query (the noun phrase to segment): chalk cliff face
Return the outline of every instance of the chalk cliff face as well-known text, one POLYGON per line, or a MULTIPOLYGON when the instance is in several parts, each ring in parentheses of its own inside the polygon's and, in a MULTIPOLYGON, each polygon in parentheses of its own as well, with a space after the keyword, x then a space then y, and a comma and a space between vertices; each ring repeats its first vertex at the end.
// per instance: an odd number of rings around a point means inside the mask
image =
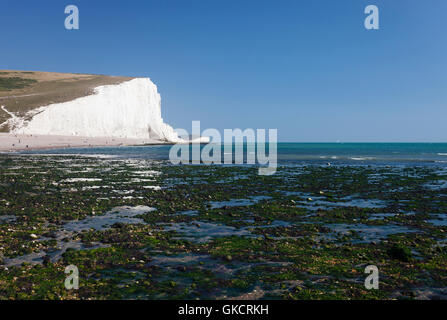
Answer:
POLYGON ((27 121, 15 121, 11 132, 19 134, 67 135, 91 137, 111 137, 152 139, 176 142, 182 141, 171 126, 163 122, 161 115, 161 98, 156 86, 149 78, 137 78, 115 85, 106 85, 95 88, 94 94, 75 99, 71 101, 45 106, 32 111, 32 118, 27 121))

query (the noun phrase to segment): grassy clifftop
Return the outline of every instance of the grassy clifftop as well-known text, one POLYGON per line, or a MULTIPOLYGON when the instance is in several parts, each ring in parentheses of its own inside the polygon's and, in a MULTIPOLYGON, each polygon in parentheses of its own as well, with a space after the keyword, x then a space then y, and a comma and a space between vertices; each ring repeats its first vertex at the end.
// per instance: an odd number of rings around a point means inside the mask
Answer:
MULTIPOLYGON (((47 72, 25 71, 0 70, 0 106, 4 106, 8 111, 13 113, 18 116, 23 116, 29 111, 39 107, 55 103, 59 103, 73 100, 80 97, 92 94, 94 88, 103 85, 117 84, 133 79, 129 77, 123 77, 83 74, 74 74, 47 72)), ((0 124, 12 116, 0 109, 0 124)), ((2 126, 0 130, 4 132, 8 130, 7 126, 2 126)))

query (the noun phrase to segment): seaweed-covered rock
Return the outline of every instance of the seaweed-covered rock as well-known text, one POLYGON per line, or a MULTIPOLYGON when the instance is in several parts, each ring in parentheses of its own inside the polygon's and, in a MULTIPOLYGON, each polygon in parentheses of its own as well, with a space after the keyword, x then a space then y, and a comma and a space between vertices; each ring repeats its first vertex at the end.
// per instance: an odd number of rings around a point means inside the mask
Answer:
POLYGON ((412 257, 412 254, 411 249, 404 245, 400 244, 396 244, 394 245, 388 249, 388 254, 393 258, 402 261, 407 262, 411 261, 412 257))

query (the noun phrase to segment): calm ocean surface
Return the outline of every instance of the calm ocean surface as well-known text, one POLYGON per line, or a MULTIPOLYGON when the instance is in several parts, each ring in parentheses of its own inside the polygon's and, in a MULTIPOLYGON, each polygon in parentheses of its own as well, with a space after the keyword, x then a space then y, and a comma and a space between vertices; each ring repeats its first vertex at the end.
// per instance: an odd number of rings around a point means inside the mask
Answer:
MULTIPOLYGON (((278 143, 277 147, 278 163, 307 163, 320 162, 325 163, 329 162, 334 163, 364 163, 362 164, 387 163, 393 164, 400 163, 416 164, 419 163, 428 163, 447 164, 447 143, 278 143)), ((139 158, 163 160, 169 160, 170 145, 156 145, 154 146, 112 147, 59 149, 22 152, 26 154, 56 154, 103 155, 130 158, 139 158)), ((246 153, 246 145, 244 145, 244 156, 246 153)), ((222 145, 222 157, 225 152, 222 145)))

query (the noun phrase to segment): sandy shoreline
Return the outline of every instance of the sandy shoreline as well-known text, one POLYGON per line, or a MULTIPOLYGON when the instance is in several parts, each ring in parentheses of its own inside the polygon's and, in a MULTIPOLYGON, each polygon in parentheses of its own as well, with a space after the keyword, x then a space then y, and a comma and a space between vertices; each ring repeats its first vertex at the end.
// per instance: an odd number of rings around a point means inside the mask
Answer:
POLYGON ((170 144, 163 141, 147 139, 135 139, 111 137, 89 137, 67 136, 45 135, 24 135, 5 133, 0 133, 0 152, 13 152, 31 150, 60 149, 64 148, 93 147, 118 146, 144 145, 151 144, 170 144))

